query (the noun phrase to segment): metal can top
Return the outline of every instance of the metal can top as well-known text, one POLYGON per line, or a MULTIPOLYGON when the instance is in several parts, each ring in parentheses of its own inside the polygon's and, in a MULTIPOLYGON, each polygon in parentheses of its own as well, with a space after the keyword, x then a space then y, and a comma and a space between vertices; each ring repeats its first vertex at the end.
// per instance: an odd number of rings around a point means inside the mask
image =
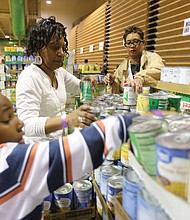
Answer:
POLYGON ((151 194, 150 193, 145 187, 142 187, 139 193, 139 194, 146 202, 152 206, 158 206, 159 205, 157 201, 153 195, 151 194))
POLYGON ((121 168, 115 165, 104 165, 106 166, 101 166, 100 169, 101 173, 106 176, 110 176, 117 175, 121 174, 121 168))
POLYGON ((189 146, 190 140, 190 133, 188 132, 170 133, 169 132, 157 136, 155 140, 156 141, 156 145, 160 145, 166 147, 164 148, 179 149, 183 150, 186 149, 190 149, 190 144, 189 146))
POLYGON ((190 115, 186 114, 184 114, 180 113, 182 114, 177 113, 179 114, 169 114, 164 116, 165 119, 169 122, 180 119, 190 117, 190 115))
POLYGON ((136 172, 132 169, 126 169, 124 172, 124 176, 123 174, 124 178, 125 178, 129 181, 135 183, 139 183, 140 181, 140 179, 136 172))
POLYGON ((168 128, 170 132, 186 131, 188 131, 186 130, 190 131, 190 117, 185 117, 187 118, 179 118, 178 120, 174 120, 169 123, 168 128))
POLYGON ((67 183, 65 184, 54 192, 57 194, 67 194, 71 192, 73 188, 71 184, 69 183, 67 183))
POLYGON ((155 115, 151 116, 153 115, 139 115, 141 116, 133 117, 133 119, 132 119, 134 123, 141 123, 147 121, 149 121, 155 119, 161 119, 161 117, 155 115))
POLYGON ((73 186, 75 190, 86 191, 90 189, 91 187, 92 189, 92 183, 90 181, 86 180, 82 180, 74 182, 73 186))
POLYGON ((113 176, 109 178, 108 181, 108 186, 109 186, 113 188, 120 189, 122 189, 123 183, 123 181, 124 177, 122 176, 113 176))
POLYGON ((128 132, 132 132, 141 133, 148 132, 162 128, 164 126, 166 126, 166 121, 162 119, 152 119, 154 120, 145 121, 141 123, 137 123, 130 125, 128 129, 130 131, 128 132))

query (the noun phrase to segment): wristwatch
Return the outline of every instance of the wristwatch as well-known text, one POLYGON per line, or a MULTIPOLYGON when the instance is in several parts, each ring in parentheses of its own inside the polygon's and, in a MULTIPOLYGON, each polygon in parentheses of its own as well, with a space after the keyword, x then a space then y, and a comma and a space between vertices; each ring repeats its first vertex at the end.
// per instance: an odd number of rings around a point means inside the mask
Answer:
POLYGON ((63 128, 68 128, 69 126, 67 122, 66 121, 66 112, 64 112, 61 116, 61 123, 63 128))

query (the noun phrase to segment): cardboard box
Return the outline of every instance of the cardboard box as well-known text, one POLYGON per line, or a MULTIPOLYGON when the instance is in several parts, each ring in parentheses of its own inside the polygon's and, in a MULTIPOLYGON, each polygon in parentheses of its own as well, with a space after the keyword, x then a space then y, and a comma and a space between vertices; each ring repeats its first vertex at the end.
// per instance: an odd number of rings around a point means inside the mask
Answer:
POLYGON ((131 220, 127 213, 125 211, 122 206, 122 197, 120 196, 118 197, 116 197, 115 202, 115 219, 120 220, 131 220))
POLYGON ((84 209, 72 210, 67 212, 63 212, 51 213, 44 216, 44 220, 88 220, 96 217, 96 210, 95 206, 92 206, 84 209))

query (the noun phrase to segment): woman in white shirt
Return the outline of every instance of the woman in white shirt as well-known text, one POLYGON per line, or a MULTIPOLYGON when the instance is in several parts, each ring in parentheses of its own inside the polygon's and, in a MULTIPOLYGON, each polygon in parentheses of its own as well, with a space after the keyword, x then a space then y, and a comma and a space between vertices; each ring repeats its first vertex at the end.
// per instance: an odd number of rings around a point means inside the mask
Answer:
MULTIPOLYGON (((76 126, 80 125, 82 127, 90 125, 90 124, 97 119, 91 114, 86 111, 90 109, 90 106, 83 105, 76 110, 66 115, 65 112, 65 104, 67 99, 66 94, 68 92, 77 95, 80 93, 81 80, 78 79, 67 71, 62 67, 64 58, 67 53, 68 42, 65 30, 66 28, 60 23, 55 21, 55 17, 52 16, 47 19, 42 19, 30 29, 27 44, 27 54, 35 56, 36 58, 35 62, 22 71, 19 77, 16 87, 16 105, 18 116, 24 123, 25 139, 26 143, 36 142, 44 140, 57 138, 62 135, 63 129, 71 125, 76 126)), ((91 85, 95 88, 97 81, 95 77, 86 77, 91 81, 91 85)))

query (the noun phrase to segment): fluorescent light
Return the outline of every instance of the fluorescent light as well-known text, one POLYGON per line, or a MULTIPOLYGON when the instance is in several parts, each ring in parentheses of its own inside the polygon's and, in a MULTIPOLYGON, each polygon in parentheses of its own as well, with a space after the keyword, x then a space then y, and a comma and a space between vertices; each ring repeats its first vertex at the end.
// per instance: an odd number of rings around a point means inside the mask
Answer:
POLYGON ((5 38, 9 38, 11 36, 5 35, 5 38))
POLYGON ((50 0, 46 0, 46 4, 51 4, 53 2, 50 0))

